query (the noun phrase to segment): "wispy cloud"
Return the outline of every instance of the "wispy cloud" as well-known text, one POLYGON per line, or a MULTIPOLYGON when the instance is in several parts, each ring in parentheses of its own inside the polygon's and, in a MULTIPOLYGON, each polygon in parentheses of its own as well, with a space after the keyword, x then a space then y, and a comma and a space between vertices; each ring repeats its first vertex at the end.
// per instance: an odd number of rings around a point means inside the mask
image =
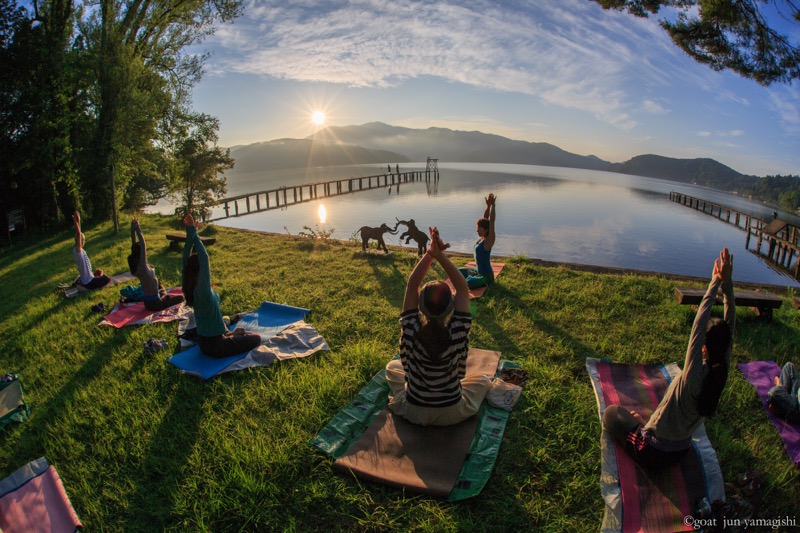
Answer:
POLYGON ((770 89, 768 92, 770 105, 773 110, 778 114, 780 124, 785 134, 795 136, 800 134, 800 88, 795 84, 794 86, 770 89))
POLYGON ((212 42, 219 52, 208 65, 209 72, 251 73, 287 80, 326 82, 358 87, 392 87, 406 79, 433 76, 490 90, 533 95, 546 103, 590 112, 599 119, 627 131, 639 124, 638 114, 657 115, 669 112, 664 101, 647 96, 648 91, 672 83, 674 79, 706 84, 709 76, 699 76, 694 65, 679 54, 654 20, 643 20, 612 11, 603 11, 596 3, 579 0, 515 6, 483 0, 476 0, 466 4, 404 0, 356 0, 349 2, 286 2, 251 0, 245 8, 245 17, 219 29, 212 42))

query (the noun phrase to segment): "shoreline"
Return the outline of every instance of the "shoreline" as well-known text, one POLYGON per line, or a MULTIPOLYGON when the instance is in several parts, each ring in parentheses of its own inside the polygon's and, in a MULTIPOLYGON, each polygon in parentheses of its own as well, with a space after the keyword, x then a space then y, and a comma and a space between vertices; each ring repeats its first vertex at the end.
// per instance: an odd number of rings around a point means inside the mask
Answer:
MULTIPOLYGON (((576 271, 600 274, 623 275, 637 275, 645 277, 659 277, 667 280, 692 282, 707 284, 711 278, 697 276, 676 274, 654 271, 636 270, 619 267, 608 267, 596 265, 551 261, 524 256, 524 260, 536 266, 552 268, 565 268, 576 271)), ((735 281, 735 286, 745 290, 760 291, 790 298, 800 290, 787 286, 749 282, 735 281)), ((307 238, 298 235, 224 226, 217 226, 233 231, 251 233, 272 236, 288 237, 293 239, 308 240, 307 238)), ((416 253, 416 246, 402 246, 388 244, 389 249, 412 253, 416 253)), ((447 252, 450 257, 472 258, 472 254, 461 252, 447 252)), ((351 244, 350 240, 330 239, 336 243, 351 244)), ((493 255, 493 258, 507 258, 509 256, 493 255)))

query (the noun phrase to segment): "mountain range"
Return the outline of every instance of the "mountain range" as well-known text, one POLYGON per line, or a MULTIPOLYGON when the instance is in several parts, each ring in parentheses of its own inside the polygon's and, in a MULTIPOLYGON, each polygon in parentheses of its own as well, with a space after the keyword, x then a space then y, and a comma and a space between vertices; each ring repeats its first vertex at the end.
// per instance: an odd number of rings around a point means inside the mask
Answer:
POLYGON ((442 162, 473 162, 523 164, 576 168, 615 172, 695 184, 725 190, 740 190, 751 187, 760 179, 756 176, 744 175, 717 161, 707 158, 679 159, 649 154, 640 155, 621 163, 613 163, 592 155, 585 156, 565 151, 549 143, 520 141, 477 131, 460 131, 443 128, 416 129, 392 126, 379 122, 373 122, 362 125, 327 127, 304 139, 282 139, 232 147, 231 155, 236 161, 234 169, 229 174, 249 173, 301 167, 378 163, 397 163, 425 161, 430 155, 442 162))

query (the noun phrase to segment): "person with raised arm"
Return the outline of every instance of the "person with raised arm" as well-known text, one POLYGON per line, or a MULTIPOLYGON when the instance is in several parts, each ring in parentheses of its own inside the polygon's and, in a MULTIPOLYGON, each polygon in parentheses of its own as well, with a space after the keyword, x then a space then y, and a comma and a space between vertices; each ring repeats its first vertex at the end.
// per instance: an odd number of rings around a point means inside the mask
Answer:
POLYGON ((74 240, 73 257, 79 273, 79 277, 75 283, 87 290, 95 290, 103 287, 111 281, 109 277, 103 273, 102 269, 92 270, 91 262, 84 248, 85 242, 85 236, 81 230, 81 220, 80 213, 76 210, 72 216, 74 227, 74 240))
POLYGON ((477 413, 481 404, 492 384, 492 377, 484 375, 466 376, 466 362, 469 349, 468 338, 471 322, 467 281, 443 251, 450 246, 442 241, 436 228, 430 228, 431 246, 419 261, 408 279, 401 316, 400 358, 390 361, 386 367, 386 378, 390 388, 388 408, 394 413, 415 424, 443 426, 456 424, 477 413), (432 281, 419 288, 434 260, 442 266, 456 290, 455 297, 447 284, 441 281, 432 281))
POLYGON ((715 413, 726 382, 729 368, 731 349, 735 326, 735 300, 732 279, 732 257, 727 248, 723 248, 714 264, 712 277, 705 295, 698 308, 690 336, 684 367, 679 375, 673 379, 658 406, 647 421, 641 415, 617 405, 608 406, 603 413, 603 426, 636 462, 647 468, 661 468, 679 461, 692 446, 692 434, 705 418, 715 413), (724 295, 724 319, 711 318, 711 312, 720 286, 724 295))
POLYGON ((244 353, 260 345, 261 341, 260 335, 247 332, 239 327, 233 332, 228 332, 219 304, 219 296, 211 285, 209 256, 197 232, 196 224, 191 214, 187 214, 183 220, 186 230, 186 237, 183 256, 183 277, 182 288, 187 304, 193 307, 199 347, 204 354, 213 357, 221 358, 244 353))
POLYGON ((461 273, 467 280, 468 287, 472 289, 489 285, 494 282, 494 273, 491 263, 491 250, 495 243, 496 196, 490 193, 485 199, 486 206, 483 217, 476 221, 476 230, 479 238, 474 247, 474 257, 476 268, 463 268, 459 269, 461 273))
POLYGON ((139 221, 134 217, 131 222, 131 253, 127 259, 130 271, 134 275, 139 279, 144 296, 143 300, 145 309, 156 312, 174 306, 184 301, 184 297, 180 295, 169 295, 157 278, 153 267, 148 264, 146 243, 140 227, 139 221))

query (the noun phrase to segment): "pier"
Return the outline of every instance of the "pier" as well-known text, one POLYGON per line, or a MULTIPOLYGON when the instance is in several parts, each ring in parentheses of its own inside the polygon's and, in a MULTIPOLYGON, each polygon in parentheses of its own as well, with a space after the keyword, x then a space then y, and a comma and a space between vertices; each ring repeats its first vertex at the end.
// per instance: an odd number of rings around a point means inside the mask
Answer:
POLYGON ((439 181, 438 159, 428 158, 425 171, 389 173, 360 177, 353 177, 314 183, 288 186, 240 195, 219 200, 209 207, 216 208, 222 207, 223 213, 205 220, 209 222, 277 209, 283 209, 290 206, 314 200, 375 189, 391 187, 406 183, 439 181))
POLYGON ((719 204, 673 191, 670 195, 670 200, 705 213, 733 225, 746 232, 746 249, 767 260, 772 266, 800 281, 800 231, 797 227, 779 219, 768 221, 763 220, 756 217, 719 204), (749 245, 755 240, 755 248, 751 250, 749 245))

